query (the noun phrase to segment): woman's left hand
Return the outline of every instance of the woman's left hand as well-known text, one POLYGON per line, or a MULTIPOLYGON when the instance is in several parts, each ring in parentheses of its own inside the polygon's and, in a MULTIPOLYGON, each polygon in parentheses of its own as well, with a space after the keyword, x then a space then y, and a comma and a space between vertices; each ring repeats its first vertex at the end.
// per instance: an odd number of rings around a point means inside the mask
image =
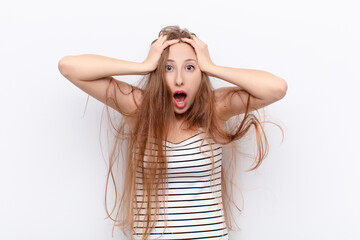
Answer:
POLYGON ((193 35, 192 34, 192 39, 186 38, 181 38, 182 41, 190 44, 195 50, 197 56, 197 60, 201 71, 208 73, 212 66, 214 66, 214 65, 210 57, 207 44, 200 40, 197 36, 193 35))

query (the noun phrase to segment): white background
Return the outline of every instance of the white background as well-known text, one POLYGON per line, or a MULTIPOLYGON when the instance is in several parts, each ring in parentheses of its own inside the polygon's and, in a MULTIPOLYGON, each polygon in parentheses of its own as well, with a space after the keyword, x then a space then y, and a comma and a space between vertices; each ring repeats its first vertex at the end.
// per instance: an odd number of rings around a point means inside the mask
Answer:
MULTIPOLYGON (((212 60, 219 65, 266 70, 287 80, 288 92, 282 100, 265 108, 266 114, 285 129, 285 139, 281 145, 281 132, 269 124, 270 154, 259 169, 250 173, 242 172, 238 182, 243 186, 244 210, 239 219, 241 231, 231 233, 231 239, 261 240, 266 239, 282 240, 325 239, 360 239, 360 210, 359 113, 360 91, 360 19, 355 0, 334 1, 330 0, 314 1, 257 0, 239 1, 113 1, 69 0, 57 1, 1 1, 0 8, 0 115, 0 239, 75 240, 122 239, 117 232, 111 237, 112 222, 105 218, 104 198, 106 169, 99 141, 100 122, 103 105, 91 97, 83 117, 87 95, 74 86, 59 73, 57 65, 62 56, 91 53, 134 61, 144 61, 151 42, 163 26, 176 24, 187 28, 208 44, 212 60)), ((221 81, 214 81, 216 87, 227 85, 221 81)), ((134 83, 139 78, 120 78, 134 83)))

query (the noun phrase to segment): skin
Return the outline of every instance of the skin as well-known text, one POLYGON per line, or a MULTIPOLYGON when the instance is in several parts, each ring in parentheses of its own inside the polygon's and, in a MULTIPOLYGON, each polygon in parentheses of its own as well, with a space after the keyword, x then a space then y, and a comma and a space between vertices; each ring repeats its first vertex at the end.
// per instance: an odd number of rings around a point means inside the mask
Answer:
MULTIPOLYGON (((59 61, 58 66, 61 73, 70 81, 75 85, 93 97, 115 109, 116 105, 112 102, 106 102, 106 91, 108 88, 110 80, 116 81, 121 90, 114 87, 110 86, 109 92, 116 91, 116 95, 109 95, 115 99, 122 113, 127 114, 135 111, 142 100, 142 90, 136 88, 132 95, 126 93, 130 92, 130 86, 126 83, 113 78, 112 76, 129 75, 143 75, 155 70, 161 55, 165 48, 170 47, 170 54, 169 59, 173 60, 175 72, 170 71, 166 73, 166 80, 169 85, 171 90, 181 89, 189 92, 187 102, 185 108, 175 110, 179 117, 191 104, 196 93, 197 81, 202 78, 195 77, 199 71, 205 72, 210 76, 226 81, 234 85, 234 87, 224 87, 215 90, 216 105, 215 110, 219 118, 224 124, 228 119, 245 111, 245 102, 249 95, 251 99, 249 107, 250 111, 264 107, 277 101, 285 96, 287 89, 287 84, 285 80, 266 71, 249 69, 224 67, 214 64, 211 60, 207 45, 197 37, 194 34, 191 39, 185 38, 181 40, 187 44, 179 43, 179 40, 166 40, 167 36, 160 36, 151 46, 150 50, 146 59, 140 63, 127 61, 93 54, 88 54, 73 56, 66 56, 59 61), (193 65, 197 65, 194 72, 189 72, 185 70, 186 65, 185 60, 189 58, 196 60, 193 65), (232 95, 226 94, 235 89, 245 90, 238 94, 232 95), (194 49, 190 52, 189 45, 194 49)), ((181 126, 182 123, 181 118, 175 118, 171 127, 172 131, 169 133, 168 140, 175 142, 181 141, 194 134, 194 130, 189 130, 185 131, 181 126)), ((130 127, 133 127, 133 119, 126 118, 130 127)))
POLYGON ((216 109, 217 114, 224 125, 226 121, 233 116, 238 115, 244 112, 246 99, 250 94, 251 102, 249 109, 252 111, 266 106, 279 100, 285 96, 287 89, 287 84, 285 80, 270 73, 265 71, 259 70, 225 67, 214 64, 210 57, 207 44, 202 41, 196 36, 192 34, 192 39, 182 38, 182 41, 190 44, 195 50, 200 68, 204 72, 213 77, 221 79, 235 85, 235 87, 226 87, 215 90, 215 96, 217 100, 216 109), (230 92, 234 89, 246 90, 231 97, 222 98, 230 91, 230 92))
POLYGON ((200 86, 201 80, 201 72, 197 62, 197 57, 195 52, 192 47, 188 44, 184 43, 179 43, 172 45, 169 49, 169 55, 166 67, 165 80, 171 91, 173 96, 176 91, 185 91, 187 95, 185 102, 186 103, 184 107, 178 107, 178 105, 174 103, 175 112, 180 115, 186 112, 190 107, 194 101, 196 95, 200 86))

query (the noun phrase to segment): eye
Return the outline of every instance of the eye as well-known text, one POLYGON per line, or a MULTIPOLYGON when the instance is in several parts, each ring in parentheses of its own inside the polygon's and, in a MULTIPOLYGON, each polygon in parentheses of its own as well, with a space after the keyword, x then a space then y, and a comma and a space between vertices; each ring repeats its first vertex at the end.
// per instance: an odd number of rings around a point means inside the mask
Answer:
POLYGON ((165 67, 166 71, 170 71, 174 68, 170 65, 166 65, 165 67))
POLYGON ((195 69, 196 68, 192 65, 188 65, 187 64, 186 69, 190 71, 195 69))

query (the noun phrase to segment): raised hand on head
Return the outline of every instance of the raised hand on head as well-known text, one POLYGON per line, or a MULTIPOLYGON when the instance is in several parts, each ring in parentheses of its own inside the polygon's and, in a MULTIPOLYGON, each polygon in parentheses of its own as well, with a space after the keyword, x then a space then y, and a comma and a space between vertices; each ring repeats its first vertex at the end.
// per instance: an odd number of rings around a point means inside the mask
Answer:
POLYGON ((187 43, 191 45, 194 49, 196 53, 199 66, 201 70, 201 71, 206 72, 210 67, 214 65, 210 57, 210 55, 208 49, 208 45, 202 41, 195 35, 193 33, 192 38, 193 39, 185 38, 181 38, 182 41, 187 43))
POLYGON ((167 48, 167 47, 177 43, 180 41, 179 39, 167 40, 167 36, 165 35, 160 35, 156 41, 152 43, 150 50, 146 59, 143 63, 146 65, 147 65, 149 72, 154 71, 157 67, 158 62, 165 48, 167 48))

